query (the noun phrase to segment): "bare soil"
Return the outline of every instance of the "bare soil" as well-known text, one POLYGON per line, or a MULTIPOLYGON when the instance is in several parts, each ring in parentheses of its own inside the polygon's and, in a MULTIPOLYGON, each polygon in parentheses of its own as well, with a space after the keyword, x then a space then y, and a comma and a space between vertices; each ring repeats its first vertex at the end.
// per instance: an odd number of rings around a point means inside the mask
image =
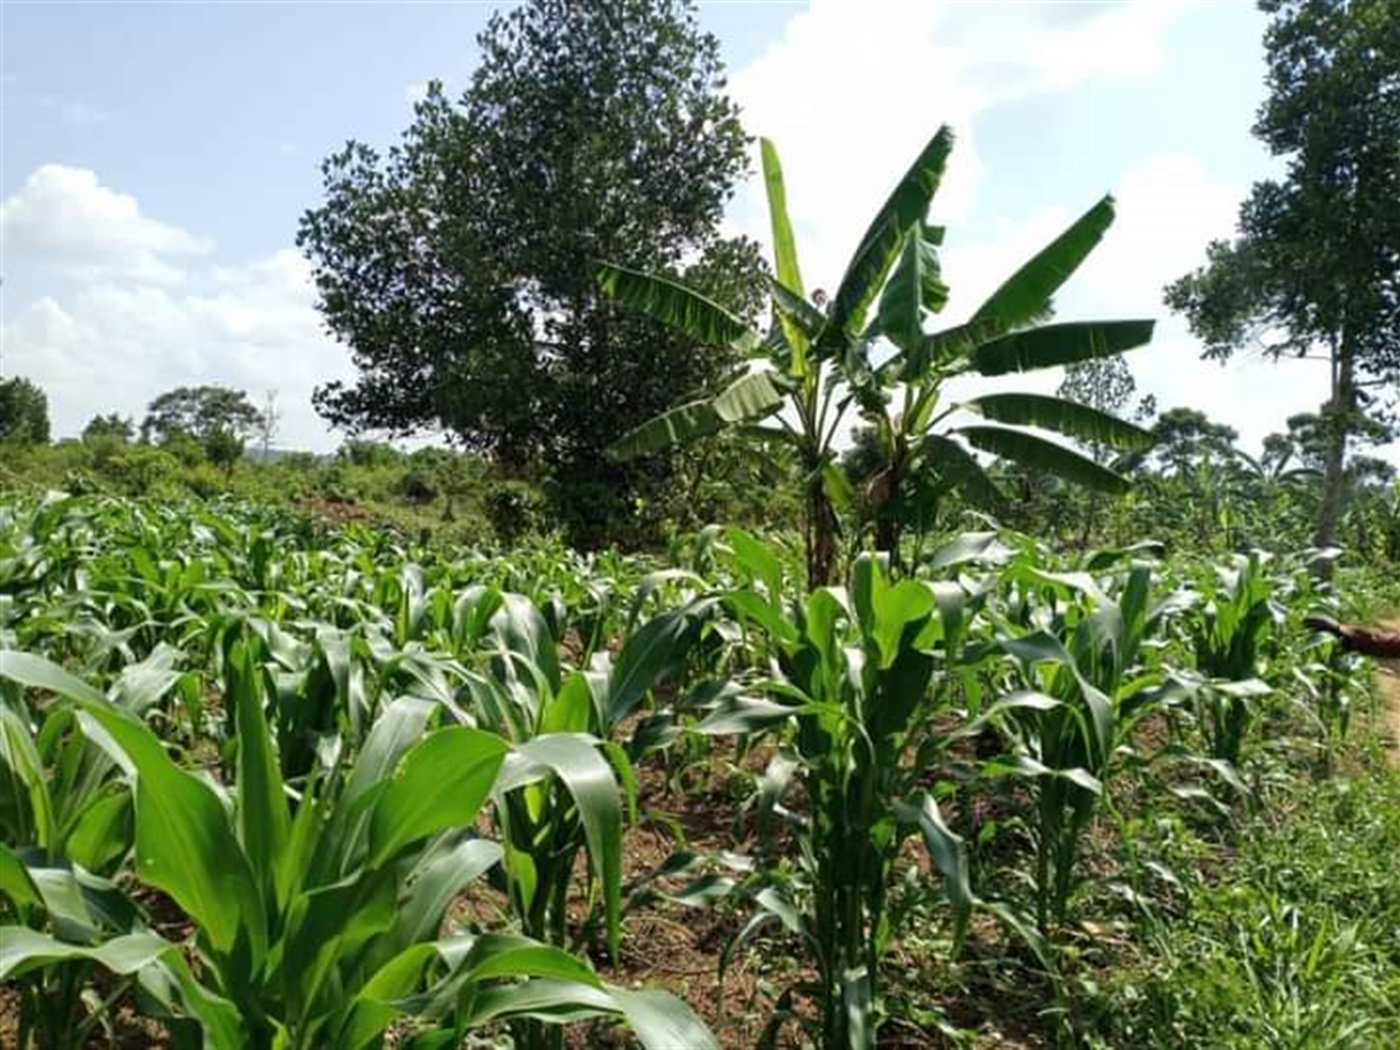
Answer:
MULTIPOLYGON (((1385 730, 1389 759, 1395 766, 1400 766, 1400 660, 1377 660, 1377 678, 1384 708, 1385 730)), ((1400 619, 1390 621, 1386 626, 1395 629, 1400 629, 1400 619)))

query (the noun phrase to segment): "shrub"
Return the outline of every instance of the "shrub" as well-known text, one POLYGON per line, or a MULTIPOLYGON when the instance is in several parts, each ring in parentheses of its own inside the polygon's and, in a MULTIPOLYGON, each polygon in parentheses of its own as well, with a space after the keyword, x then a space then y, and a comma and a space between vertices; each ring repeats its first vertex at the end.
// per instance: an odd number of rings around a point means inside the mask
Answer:
POLYGON ((146 445, 136 445, 109 459, 104 471, 127 495, 148 495, 181 494, 182 462, 169 452, 146 445))
POLYGON ((421 505, 433 502, 438 496, 437 483, 430 472, 412 466, 400 479, 398 488, 403 497, 412 503, 421 505))
POLYGON ((525 535, 542 531, 544 519, 544 501, 538 489, 526 482, 517 480, 507 480, 488 485, 484 500, 487 517, 499 541, 506 546, 513 546, 525 535))

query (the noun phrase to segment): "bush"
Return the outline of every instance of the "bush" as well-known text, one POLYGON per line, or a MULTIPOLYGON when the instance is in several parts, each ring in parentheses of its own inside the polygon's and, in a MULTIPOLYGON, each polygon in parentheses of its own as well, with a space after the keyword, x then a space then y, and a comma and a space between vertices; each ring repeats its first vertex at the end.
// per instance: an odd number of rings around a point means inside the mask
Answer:
POLYGON ((159 449, 173 457, 186 467, 192 467, 205 462, 207 457, 204 447, 196 438, 178 431, 159 444, 159 449))
POLYGON ((405 457, 390 445, 385 443, 362 440, 351 440, 344 443, 337 453, 337 459, 359 467, 376 467, 397 465, 405 457))
POLYGON ((75 496, 101 494, 105 492, 105 488, 100 481, 87 471, 79 469, 72 469, 65 473, 62 486, 63 490, 75 496))
POLYGON ((412 467, 401 477, 398 488, 403 497, 412 503, 421 505, 433 502, 438 496, 437 484, 431 473, 426 470, 412 467))
POLYGON ((107 461, 104 471, 126 495, 176 496, 183 495, 181 479, 184 472, 180 459, 165 450, 143 445, 129 446, 124 452, 107 461))
POLYGON ((325 471, 319 482, 320 494, 325 498, 336 501, 351 502, 358 497, 359 489, 344 463, 338 462, 325 471))
POLYGON ((228 488, 228 478, 211 464, 205 463, 191 468, 184 474, 184 484, 194 493, 204 499, 211 499, 223 493, 228 488))
POLYGON ((544 499, 538 489, 526 482, 517 480, 494 482, 487 487, 484 501, 487 517, 499 541, 506 546, 513 546, 525 535, 542 531, 544 519, 544 499))
POLYGON ((569 545, 581 550, 595 550, 610 546, 633 550, 659 539, 662 524, 654 506, 628 498, 615 487, 598 481, 555 478, 548 483, 546 491, 550 519, 562 530, 569 545))

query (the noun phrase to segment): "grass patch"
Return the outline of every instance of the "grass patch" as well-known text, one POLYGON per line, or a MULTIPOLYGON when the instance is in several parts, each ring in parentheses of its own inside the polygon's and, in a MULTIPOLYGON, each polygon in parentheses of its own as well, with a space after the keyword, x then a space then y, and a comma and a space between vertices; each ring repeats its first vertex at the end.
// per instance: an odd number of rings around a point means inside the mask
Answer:
POLYGON ((1400 1028, 1400 786, 1400 773, 1372 754, 1358 775, 1319 782, 1296 781, 1273 791, 1266 809, 1243 824, 1221 852, 1216 876, 1193 887, 1187 913, 1151 932, 1138 946, 1136 957, 1103 976, 1088 1045, 1099 1047, 1340 1048, 1392 1048, 1400 1028))

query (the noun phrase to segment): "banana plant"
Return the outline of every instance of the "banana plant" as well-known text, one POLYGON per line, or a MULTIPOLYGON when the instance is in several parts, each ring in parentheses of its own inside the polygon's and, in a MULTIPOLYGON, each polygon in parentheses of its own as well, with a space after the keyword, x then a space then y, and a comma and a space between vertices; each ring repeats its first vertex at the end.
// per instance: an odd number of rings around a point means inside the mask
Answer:
POLYGON ((1030 471, 1112 494, 1127 491, 1129 481, 1115 470, 1035 432, 1048 431, 1105 449, 1139 453, 1153 445, 1152 434, 1109 413, 1063 398, 1033 393, 996 392, 945 405, 942 396, 947 382, 965 376, 999 377, 1118 354, 1147 344, 1154 322, 1137 320, 1047 323, 1054 313, 1053 297, 1101 240, 1114 219, 1114 199, 1106 196, 1018 269, 963 322, 928 333, 925 323, 949 303, 950 289, 942 282, 939 256, 944 230, 921 222, 909 225, 873 324, 862 339, 872 350, 863 360, 869 369, 851 377, 859 410, 876 436, 885 464, 865 488, 866 513, 874 521, 876 546, 899 564, 901 534, 910 526, 922 532, 933 524, 941 501, 954 492, 975 506, 994 509, 1004 498, 974 453, 987 453, 1030 471), (960 414, 981 417, 980 421, 954 422, 960 414), (876 364, 877 339, 888 349, 876 364))
POLYGON ((727 345, 749 356, 752 366, 716 396, 677 406, 626 434, 609 451, 625 459, 738 426, 758 440, 779 442, 794 451, 803 473, 806 499, 805 533, 809 588, 830 582, 837 562, 837 507, 854 505, 856 495, 831 450, 853 403, 875 425, 888 460, 866 497, 883 525, 877 538, 880 548, 896 554, 900 523, 922 513, 951 489, 984 504, 997 494, 972 448, 1083 484, 1122 492, 1126 479, 1063 446, 1018 427, 1040 427, 1110 447, 1143 448, 1152 441, 1144 431, 1102 412, 1060 399, 1028 394, 990 394, 959 406, 988 421, 931 432, 953 409, 938 411, 943 382, 961 374, 998 376, 1117 354, 1150 341, 1152 321, 1046 323, 1054 294, 1099 240, 1114 214, 1108 197, 1016 272, 964 323, 929 334, 924 328, 927 315, 941 311, 949 298, 937 256, 944 232, 926 219, 952 147, 952 132, 945 126, 933 136, 877 212, 828 304, 806 296, 787 207, 782 170, 772 142, 761 141, 775 258, 770 290, 776 324, 763 336, 701 294, 672 281, 604 262, 597 273, 603 292, 713 345, 727 345))
POLYGON ((445 910, 456 894, 501 858, 500 846, 475 835, 473 824, 492 791, 511 747, 495 734, 460 724, 434 728, 440 705, 404 697, 387 706, 354 762, 318 779, 314 771, 295 798, 281 777, 264 710, 267 701, 252 647, 242 639, 232 647, 227 668, 227 699, 237 714, 237 778, 231 792, 176 765, 150 730, 85 683, 45 660, 24 653, 0 652, 0 676, 65 697, 88 738, 104 748, 135 784, 135 870, 140 881, 169 895, 194 925, 199 969, 190 966, 178 947, 150 933, 91 947, 18 926, 0 929, 6 949, 0 974, 8 978, 63 960, 81 959, 136 976, 146 994, 169 1010, 172 1024, 194 1023, 206 1047, 370 1047, 406 1011, 455 1031, 522 1014, 554 1020, 606 1014, 630 1018, 649 1045, 681 1029, 706 1040, 703 1028, 679 1001, 609 989, 581 960, 525 937, 491 935, 438 938, 445 910))
POLYGON ((610 453, 623 459, 653 453, 671 444, 693 441, 731 427, 741 427, 757 442, 785 447, 794 455, 802 472, 805 506, 804 536, 809 587, 815 589, 831 581, 837 565, 837 505, 850 503, 849 486, 832 449, 851 401, 845 375, 866 353, 861 339, 869 309, 894 264, 906 227, 923 219, 941 179, 952 143, 952 132, 945 126, 928 142, 872 220, 825 311, 807 298, 786 203, 786 190, 777 149, 765 138, 760 144, 776 258, 770 289, 776 323, 765 337, 703 295, 668 279, 603 262, 597 276, 604 293, 677 328, 699 341, 732 347, 750 358, 751 365, 716 396, 679 405, 627 433, 609 449, 610 453))

